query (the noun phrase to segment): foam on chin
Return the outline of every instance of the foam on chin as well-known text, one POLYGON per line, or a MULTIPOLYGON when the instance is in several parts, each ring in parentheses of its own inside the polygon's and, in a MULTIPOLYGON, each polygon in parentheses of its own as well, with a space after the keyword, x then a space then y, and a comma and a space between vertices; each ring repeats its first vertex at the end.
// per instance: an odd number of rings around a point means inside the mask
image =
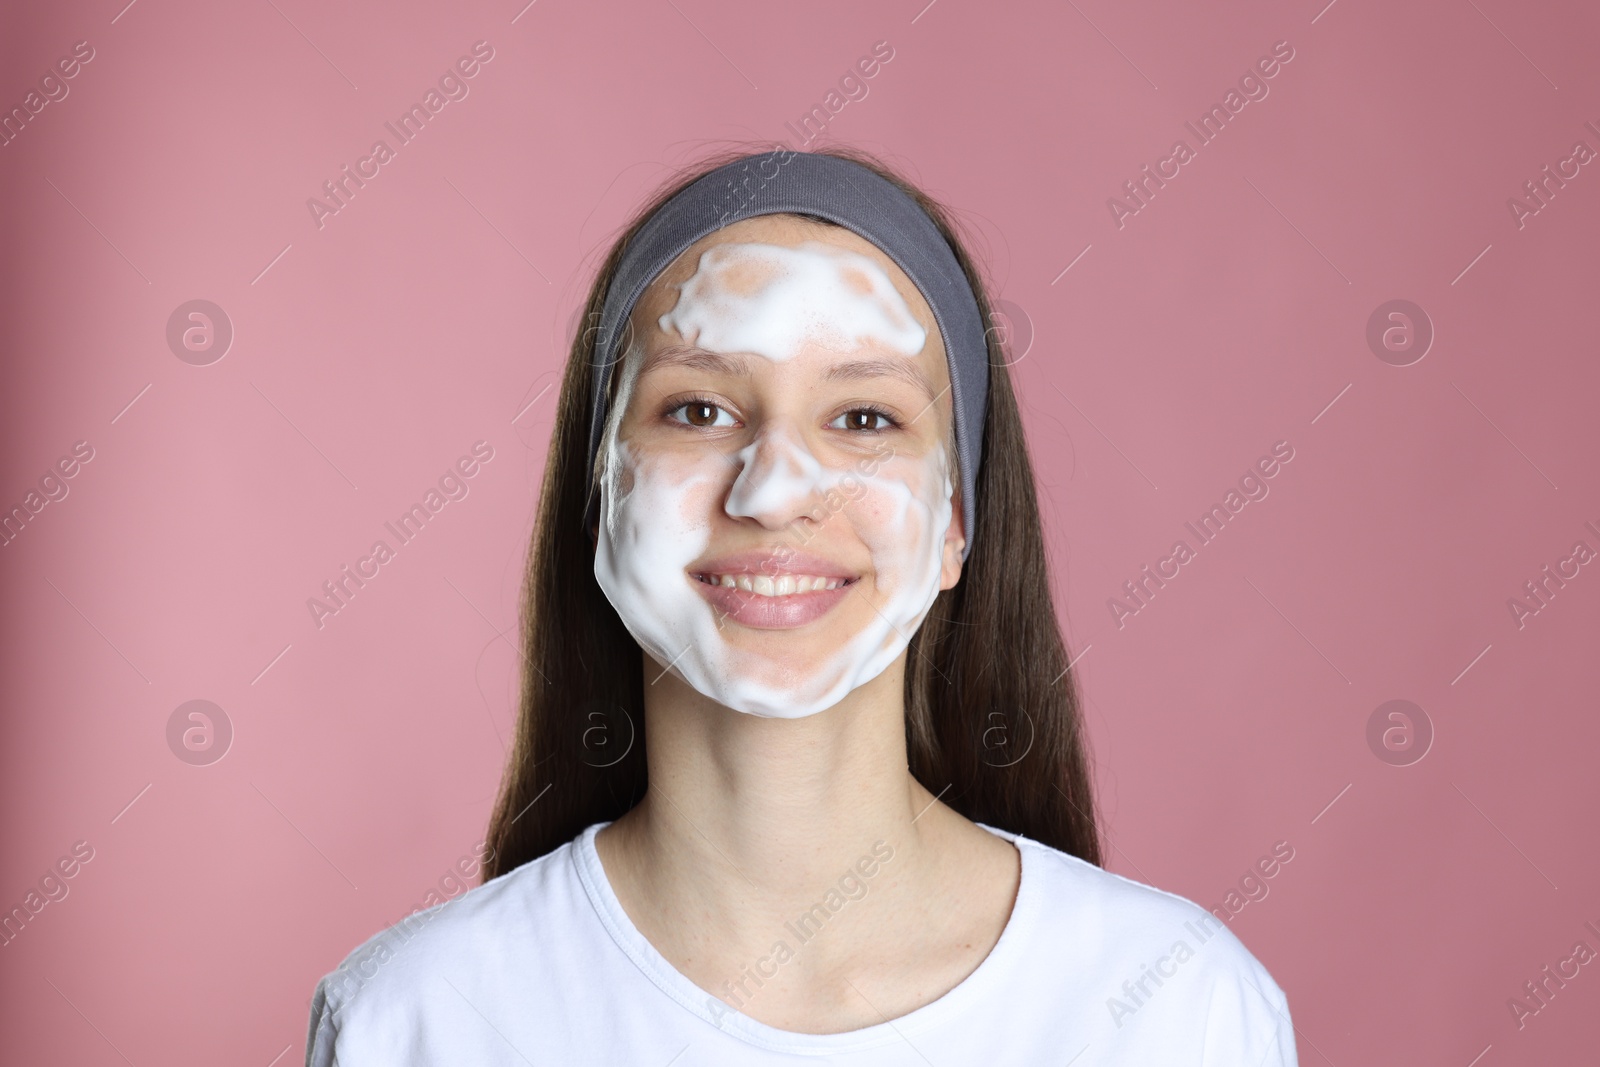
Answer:
MULTIPOLYGON (((797 718, 823 711, 888 667, 901 654, 939 592, 943 539, 954 512, 948 456, 940 444, 921 457, 890 455, 871 470, 826 465, 780 425, 765 428, 731 459, 711 448, 698 457, 685 453, 648 454, 618 438, 617 429, 634 389, 642 353, 630 350, 618 372, 623 376, 603 436, 602 514, 595 563, 596 579, 639 646, 698 691, 732 709, 764 717, 797 718), (871 554, 873 591, 853 593, 872 602, 864 625, 814 662, 795 667, 727 640, 738 623, 722 620, 694 587, 687 568, 710 547, 710 519, 720 509, 730 516, 759 514, 798 500, 822 501, 831 491, 850 502, 823 521, 847 521, 871 554)), ((709 350, 755 353, 777 361, 794 358, 808 342, 848 352, 865 338, 912 358, 927 338, 887 275, 869 258, 814 241, 793 248, 762 244, 722 244, 703 253, 696 273, 683 284, 677 306, 659 321, 709 350)), ((839 627, 841 618, 864 613, 848 597, 812 626, 839 627)))

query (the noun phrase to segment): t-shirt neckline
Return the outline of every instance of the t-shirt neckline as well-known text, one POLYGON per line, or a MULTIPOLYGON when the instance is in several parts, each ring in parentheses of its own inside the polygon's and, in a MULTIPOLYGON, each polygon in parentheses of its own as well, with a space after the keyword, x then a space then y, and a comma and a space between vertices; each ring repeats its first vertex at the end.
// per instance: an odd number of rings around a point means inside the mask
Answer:
POLYGON ((1032 842, 1020 835, 977 822, 980 827, 1016 845, 1020 856, 1019 884, 1011 913, 995 945, 974 971, 941 997, 893 1020, 850 1031, 830 1034, 811 1034, 779 1029, 740 1013, 676 969, 635 926, 622 907, 606 875, 594 842, 597 835, 610 821, 591 824, 573 842, 572 856, 577 875, 601 923, 618 947, 653 984, 684 1009, 724 1033, 767 1050, 803 1054, 842 1054, 906 1040, 906 1036, 954 1019, 987 1001, 1009 973, 1015 973, 1027 930, 1034 925, 1037 906, 1032 842))

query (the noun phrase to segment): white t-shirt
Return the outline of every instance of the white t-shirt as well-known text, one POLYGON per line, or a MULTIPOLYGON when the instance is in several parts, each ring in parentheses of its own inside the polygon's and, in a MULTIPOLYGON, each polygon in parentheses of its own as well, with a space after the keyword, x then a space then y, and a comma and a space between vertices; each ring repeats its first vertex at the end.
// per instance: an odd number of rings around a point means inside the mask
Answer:
POLYGON ((846 1067, 1001 1067, 1136 1065, 1140 1067, 1298 1067, 1286 997, 1268 973, 1219 919, 1187 900, 1116 875, 1040 843, 986 825, 1021 851, 1020 883, 1011 916, 994 948, 973 973, 938 999, 891 1021, 848 1032, 822 1035, 783 1031, 745 1016, 677 971, 634 927, 611 888, 594 845, 599 822, 565 845, 442 904, 416 914, 365 942, 317 985, 308 1034, 307 1067, 398 1067, 404 1065, 671 1067, 738 1067, 825 1062, 846 1067))

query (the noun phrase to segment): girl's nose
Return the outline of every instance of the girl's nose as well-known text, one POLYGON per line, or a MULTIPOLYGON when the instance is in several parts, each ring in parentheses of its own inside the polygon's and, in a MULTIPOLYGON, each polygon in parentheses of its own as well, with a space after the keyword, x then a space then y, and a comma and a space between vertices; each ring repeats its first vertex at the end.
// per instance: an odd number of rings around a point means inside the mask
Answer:
POLYGON ((762 430, 751 443, 737 453, 735 462, 740 471, 728 494, 725 510, 730 516, 752 518, 773 531, 782 529, 795 520, 814 516, 824 499, 821 487, 822 466, 803 444, 780 429, 762 430))

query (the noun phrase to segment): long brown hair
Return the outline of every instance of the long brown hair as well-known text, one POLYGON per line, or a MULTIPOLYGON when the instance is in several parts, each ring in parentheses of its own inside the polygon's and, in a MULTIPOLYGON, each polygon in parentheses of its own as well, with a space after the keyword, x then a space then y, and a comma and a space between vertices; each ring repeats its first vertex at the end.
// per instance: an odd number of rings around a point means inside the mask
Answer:
MULTIPOLYGON (((977 475, 978 527, 959 583, 938 595, 908 648, 905 695, 908 766, 920 783, 965 817, 1039 841, 1100 866, 1101 852, 1077 693, 1052 601, 1033 472, 1010 376, 1006 331, 988 330, 990 374, 981 468, 977 475)), ((593 547, 583 523, 593 473, 586 469, 589 401, 596 330, 579 329, 565 368, 523 590, 523 675, 518 725, 487 836, 492 851, 482 874, 486 881, 553 850, 593 823, 617 819, 644 798, 646 787, 642 655, 593 575, 593 547)), ((637 214, 610 250, 589 292, 582 322, 596 323, 622 256, 640 227, 673 195, 709 171, 752 153, 737 151, 708 159, 666 184, 637 214)), ((942 233, 970 281, 985 323, 993 322, 987 286, 946 210, 870 154, 832 146, 824 151, 871 168, 916 199, 942 233)))

